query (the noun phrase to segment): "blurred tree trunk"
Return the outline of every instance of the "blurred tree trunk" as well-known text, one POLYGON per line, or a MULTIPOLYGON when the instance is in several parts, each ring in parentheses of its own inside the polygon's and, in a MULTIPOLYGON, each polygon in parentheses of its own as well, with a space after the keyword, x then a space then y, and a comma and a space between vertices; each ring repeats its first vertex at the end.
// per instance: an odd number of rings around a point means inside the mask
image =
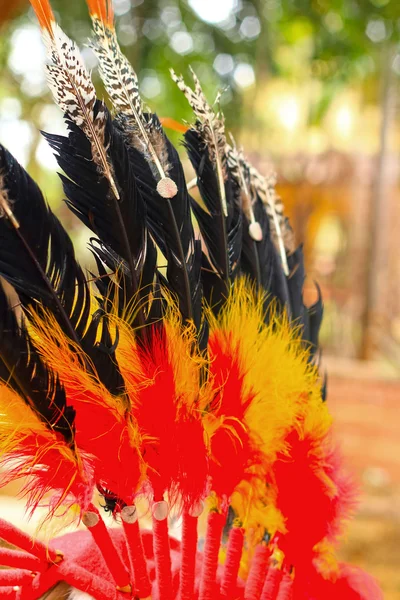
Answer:
POLYGON ((392 65, 396 50, 391 44, 383 49, 382 62, 381 121, 380 132, 380 147, 377 159, 376 174, 372 195, 370 211, 369 234, 369 243, 367 255, 367 269, 364 310, 362 317, 362 339, 360 351, 360 359, 371 359, 378 346, 381 332, 387 326, 385 315, 386 295, 388 291, 387 280, 387 270, 389 243, 389 230, 390 208, 389 195, 391 176, 388 168, 389 164, 389 135, 394 122, 395 108, 395 80, 392 65))

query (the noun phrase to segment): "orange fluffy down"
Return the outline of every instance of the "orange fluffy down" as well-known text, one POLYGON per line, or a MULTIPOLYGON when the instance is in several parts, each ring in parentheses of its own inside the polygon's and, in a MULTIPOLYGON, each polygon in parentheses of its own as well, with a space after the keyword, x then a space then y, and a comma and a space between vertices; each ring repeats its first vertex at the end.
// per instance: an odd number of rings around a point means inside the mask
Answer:
POLYGON ((70 506, 76 503, 85 508, 91 500, 94 485, 90 457, 79 456, 70 448, 36 416, 24 401, 6 385, 0 383, 0 411, 1 417, 0 440, 0 451, 2 470, 0 481, 1 486, 20 479, 24 482, 23 492, 28 496, 28 506, 32 511, 38 506, 48 506, 50 517, 62 505, 70 506))

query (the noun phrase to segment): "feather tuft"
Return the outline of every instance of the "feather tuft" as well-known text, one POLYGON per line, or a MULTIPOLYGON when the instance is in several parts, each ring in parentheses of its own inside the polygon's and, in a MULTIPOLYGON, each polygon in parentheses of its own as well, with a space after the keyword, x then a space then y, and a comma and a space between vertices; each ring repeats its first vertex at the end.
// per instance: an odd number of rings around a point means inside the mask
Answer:
POLYGON ((2 485, 28 477, 22 491, 28 496, 28 505, 32 513, 39 506, 48 506, 50 518, 60 506, 71 506, 76 503, 83 509, 91 500, 91 490, 93 490, 93 480, 91 474, 90 460, 81 461, 56 432, 50 430, 14 391, 0 382, 0 408, 2 416, 2 425, 0 433, 0 463, 3 468, 0 483, 2 485), (45 499, 49 491, 53 492, 49 499, 45 499))

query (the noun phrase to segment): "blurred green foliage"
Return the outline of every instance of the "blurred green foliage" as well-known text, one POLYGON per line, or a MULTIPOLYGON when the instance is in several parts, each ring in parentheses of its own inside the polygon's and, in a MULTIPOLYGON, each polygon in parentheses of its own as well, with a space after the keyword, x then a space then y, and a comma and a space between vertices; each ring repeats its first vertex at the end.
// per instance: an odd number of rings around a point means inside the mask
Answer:
MULTIPOLYGON (((400 76, 400 0, 113 0, 117 32, 122 47, 138 74, 143 100, 162 117, 171 117, 178 121, 191 121, 192 115, 186 100, 169 76, 170 66, 190 80, 189 65, 195 70, 209 99, 214 99, 219 89, 225 89, 221 102, 229 128, 249 152, 259 151, 259 155, 290 156, 290 168, 284 171, 285 180, 299 182, 297 200, 304 208, 312 187, 301 187, 308 176, 300 154, 313 155, 338 147, 333 144, 333 128, 343 136, 339 150, 351 155, 350 140, 361 138, 355 152, 364 153, 368 145, 375 154, 379 146, 380 94, 382 74, 390 68, 394 77, 400 76), (327 123, 340 88, 348 88, 352 91, 362 89, 362 101, 349 97, 336 107, 336 118, 327 123), (369 109, 357 128, 355 123, 364 104, 369 109), (272 104, 268 94, 272 88, 275 95, 272 104), (303 144, 295 145, 295 135, 303 144)), ((12 19, 3 23, 0 41, 0 142, 5 144, 27 168, 45 192, 47 198, 73 236, 84 260, 87 234, 61 202, 62 193, 53 158, 46 144, 41 142, 40 128, 57 133, 62 125, 61 115, 49 96, 44 76, 44 54, 36 19, 26 0, 14 0, 19 6, 12 19)), ((106 95, 97 74, 94 56, 88 47, 91 27, 85 0, 50 0, 58 21, 64 30, 82 49, 88 68, 92 69, 100 98, 106 95)), ((341 190, 332 194, 335 202, 327 205, 318 187, 318 195, 311 209, 319 208, 319 216, 325 211, 338 210, 338 199, 343 195, 341 190)), ((325 171, 319 167, 314 172, 313 185, 321 184, 325 171)), ((180 136, 176 132, 167 132, 175 143, 180 136)), ((337 318, 340 308, 331 320, 339 331, 337 318)), ((339 333, 337 337, 340 349, 343 341, 339 333)), ((346 198, 348 207, 351 202, 349 194, 346 198)))
MULTIPOLYGON (((252 86, 254 78, 260 83, 273 74, 296 80, 312 76, 327 83, 311 117, 317 121, 325 111, 338 85, 351 80, 376 77, 379 70, 381 48, 389 44, 396 46, 400 39, 400 0, 232 0, 157 0, 114 0, 118 33, 124 50, 139 74, 147 102, 162 115, 180 119, 191 119, 190 111, 184 99, 170 79, 168 71, 172 65, 176 71, 187 74, 189 64, 197 71, 211 99, 219 87, 228 88, 222 100, 226 115, 233 129, 246 126, 246 113, 243 109, 243 93, 252 86)), ((90 34, 90 24, 85 1, 53 0, 52 5, 64 30, 81 45, 85 45, 90 34)), ((0 59, 2 70, 1 87, 18 85, 18 77, 7 70, 7 59, 13 31, 24 23, 34 22, 33 14, 22 6, 22 11, 3 33, 3 42, 0 46, 0 59)), ((395 69, 400 73, 400 54, 394 62, 395 69)), ((23 100, 28 109, 32 108, 29 94, 23 100)))

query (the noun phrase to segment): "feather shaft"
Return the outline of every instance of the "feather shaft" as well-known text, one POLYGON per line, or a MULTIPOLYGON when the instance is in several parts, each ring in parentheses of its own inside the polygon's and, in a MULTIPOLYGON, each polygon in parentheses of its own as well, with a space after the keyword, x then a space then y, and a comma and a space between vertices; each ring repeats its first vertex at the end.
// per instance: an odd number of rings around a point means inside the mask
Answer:
POLYGON ((240 225, 235 216, 235 211, 239 212, 231 199, 233 218, 227 218, 223 213, 220 200, 219 184, 214 162, 210 160, 209 152, 202 139, 201 135, 197 129, 189 129, 185 135, 185 144, 192 164, 197 174, 197 184, 207 209, 207 212, 196 202, 192 200, 192 207, 199 224, 203 239, 208 249, 211 263, 222 282, 225 289, 229 287, 230 280, 235 270, 235 261, 232 257, 237 254, 234 247, 237 237, 235 232, 240 225))
MULTIPOLYGON (((128 234, 125 225, 117 198, 116 198, 114 194, 115 199, 114 203, 118 221, 123 238, 123 244, 128 257, 128 264, 132 280, 132 286, 134 291, 137 291, 139 287, 138 278, 137 280, 136 272, 133 255, 131 249, 128 234)), ((139 311, 140 324, 144 326, 144 320, 142 310, 139 311)))
POLYGON ((13 227, 17 230, 20 226, 18 221, 15 217, 9 205, 6 195, 5 191, 3 190, 4 191, 0 191, 0 219, 3 213, 8 219, 11 223, 13 227))
POLYGON ((284 272, 287 277, 289 276, 289 269, 287 259, 286 251, 284 243, 280 224, 277 215, 274 202, 272 198, 269 190, 267 188, 267 202, 269 207, 271 211, 273 221, 277 236, 278 242, 279 251, 281 259, 284 272))
POLYGON ((184 286, 185 291, 184 294, 186 299, 187 309, 187 320, 193 320, 193 315, 192 298, 191 289, 188 270, 187 265, 186 257, 184 252, 180 233, 171 202, 169 199, 165 199, 168 205, 168 210, 170 217, 170 222, 172 226, 178 249, 179 258, 182 266, 184 286))
POLYGON ((198 183, 197 176, 195 177, 187 183, 187 190, 190 191, 198 186, 198 183))
MULTIPOLYGON (((110 184, 111 189, 116 199, 116 200, 120 200, 120 196, 118 192, 116 184, 109 165, 107 157, 106 150, 104 146, 99 139, 97 133, 95 129, 94 124, 87 111, 86 110, 87 126, 90 133, 89 138, 94 141, 93 142, 100 158, 101 164, 104 170, 104 173, 110 184)), ((78 93, 78 99, 80 99, 80 95, 78 93)), ((84 111, 86 108, 84 105, 83 107, 84 111)))
POLYGON ((50 33, 51 29, 51 23, 54 22, 54 15, 48 0, 29 0, 32 6, 39 21, 39 23, 42 29, 47 29, 50 33))
POLYGON ((287 230, 286 237, 288 243, 285 246, 285 238, 282 227, 284 222, 283 217, 279 218, 276 203, 277 199, 274 187, 274 176, 266 177, 261 175, 255 167, 248 165, 250 174, 250 182, 255 192, 259 195, 261 200, 265 206, 269 217, 272 222, 276 235, 276 239, 284 273, 288 277, 290 272, 287 259, 287 249, 289 252, 293 250, 293 236, 290 227, 285 226, 287 230))
POLYGON ((230 134, 232 145, 232 149, 228 144, 226 149, 228 162, 228 167, 230 167, 233 175, 238 179, 238 183, 242 192, 242 204, 243 210, 250 224, 249 227, 249 233, 251 238, 256 241, 261 241, 263 237, 263 233, 259 223, 256 221, 253 208, 253 201, 250 191, 250 186, 248 181, 249 177, 249 169, 248 165, 244 159, 242 150, 238 151, 233 135, 230 134))
POLYGON ((156 152, 148 136, 141 119, 133 104, 128 96, 127 96, 136 122, 139 128, 141 134, 145 143, 146 144, 154 162, 159 173, 161 179, 165 179, 166 175, 156 152))
MULTIPOLYGON (((224 176, 222 164, 220 156, 218 152, 215 153, 216 169, 218 182, 218 186, 220 195, 222 210, 224 216, 227 217, 228 213, 226 196, 225 187, 224 176)), ((211 133, 214 144, 217 148, 217 143, 214 129, 210 125, 211 129, 211 133)))
MULTIPOLYGON (((99 137, 99 133, 96 129, 92 111, 89 111, 86 104, 74 79, 67 69, 63 68, 63 71, 75 93, 78 104, 83 116, 82 128, 91 142, 93 149, 93 160, 102 168, 104 175, 108 180, 110 184, 111 190, 117 200, 120 200, 120 196, 118 192, 117 187, 108 162, 106 150, 102 141, 99 137)), ((55 99, 60 104, 56 95, 55 94, 55 99)))

